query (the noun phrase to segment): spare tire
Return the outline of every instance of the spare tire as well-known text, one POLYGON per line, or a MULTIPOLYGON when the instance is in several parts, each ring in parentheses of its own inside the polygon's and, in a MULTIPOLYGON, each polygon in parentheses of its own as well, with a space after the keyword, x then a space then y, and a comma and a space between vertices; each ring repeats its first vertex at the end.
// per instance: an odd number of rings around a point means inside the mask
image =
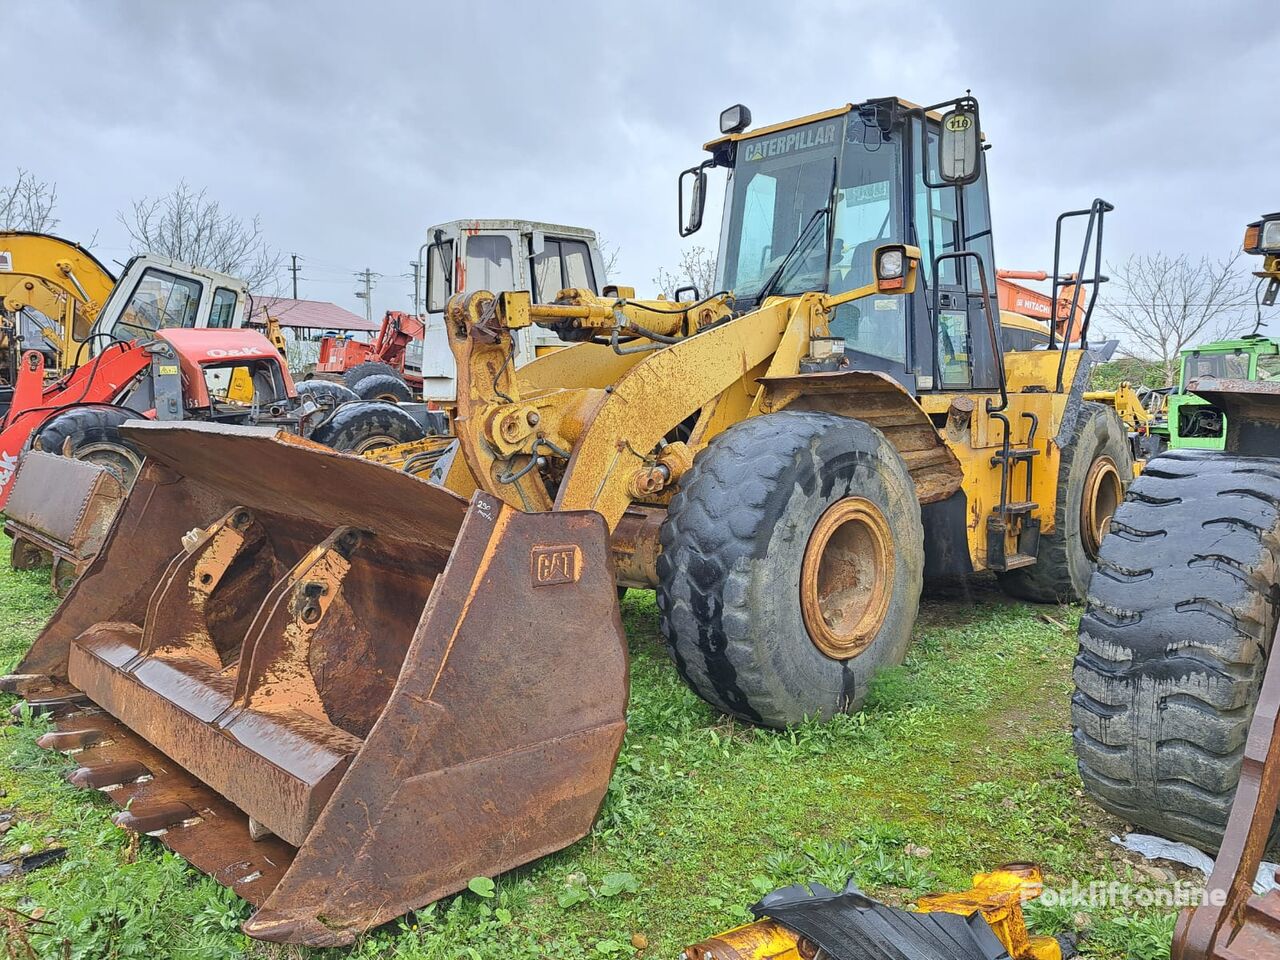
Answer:
POLYGON ((378 361, 366 361, 344 371, 342 375, 345 386, 350 389, 355 390, 356 386, 365 378, 376 375, 384 375, 399 376, 398 372, 388 364, 378 361))
POLYGON ((378 400, 395 403, 413 401, 412 390, 404 380, 393 374, 374 374, 361 379, 353 389, 355 394, 362 400, 378 400))
POLYGON ((133 444, 121 437, 119 427, 125 422, 142 419, 136 412, 109 405, 74 406, 55 414, 34 430, 27 443, 27 447, 56 455, 66 455, 104 467, 117 478, 125 489, 129 488, 140 469, 144 456, 133 444))
POLYGON ((1103 807, 1131 823, 1209 851, 1218 849, 1239 780, 1247 735, 1258 700, 1280 608, 1280 458, 1238 457, 1213 451, 1182 450, 1152 460, 1116 511, 1088 589, 1088 605, 1080 623, 1072 713, 1075 749, 1085 789, 1103 807))
POLYGON ((421 439, 426 435, 423 428, 412 415, 394 404, 380 401, 356 401, 342 405, 310 434, 309 439, 342 452, 361 454, 386 447, 421 439))

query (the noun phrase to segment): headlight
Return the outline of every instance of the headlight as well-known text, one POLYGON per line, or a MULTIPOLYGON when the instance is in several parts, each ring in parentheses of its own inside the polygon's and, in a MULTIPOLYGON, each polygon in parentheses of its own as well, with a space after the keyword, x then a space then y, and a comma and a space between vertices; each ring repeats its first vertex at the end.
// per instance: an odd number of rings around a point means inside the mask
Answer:
POLYGON ((1280 253, 1280 218, 1265 221, 1262 226, 1260 247, 1267 253, 1280 253))
POLYGON ((877 263, 877 275, 880 280, 893 279, 902 276, 904 267, 904 258, 902 249, 889 249, 881 252, 877 263))
POLYGON ((745 105, 736 104, 720 113, 720 130, 722 134, 731 134, 743 131, 750 125, 752 117, 750 111, 745 105))

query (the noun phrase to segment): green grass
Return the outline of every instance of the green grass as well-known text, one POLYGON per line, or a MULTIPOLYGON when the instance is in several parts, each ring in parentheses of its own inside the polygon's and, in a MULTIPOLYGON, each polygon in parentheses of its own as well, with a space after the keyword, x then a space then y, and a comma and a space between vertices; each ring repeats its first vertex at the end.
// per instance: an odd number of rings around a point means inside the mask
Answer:
MULTIPOLYGON (((62 780, 68 762, 33 745, 42 726, 30 720, 0 727, 0 810, 12 810, 14 826, 0 838, 0 859, 15 856, 22 844, 67 846, 70 854, 61 862, 0 886, 0 938, 8 909, 40 919, 30 923, 9 912, 10 957, 255 957, 474 958, 676 957, 681 947, 748 918, 746 907, 774 887, 809 879, 839 886, 851 874, 868 893, 902 906, 921 893, 967 887, 971 874, 1014 860, 1042 863, 1052 885, 1133 879, 1132 867, 1107 840, 1117 825, 1083 798, 1071 753, 1068 702, 1077 610, 1036 608, 1008 602, 987 582, 953 586, 925 604, 907 665, 882 676, 864 713, 781 733, 753 729, 716 714, 683 686, 659 644, 652 594, 633 590, 623 606, 633 661, 629 732, 601 815, 591 835, 574 847, 441 902, 365 937, 351 951, 306 952, 254 943, 237 932, 248 907, 150 839, 132 847, 108 819, 114 807, 100 795, 74 790, 62 780)), ((1041 933, 1084 927, 1085 956, 1150 960, 1167 956, 1172 914, 1116 908, 1085 913, 1057 907, 1030 910, 1041 933)), ((0 550, 0 668, 12 667, 56 605, 42 572, 9 572, 6 543, 0 550)))

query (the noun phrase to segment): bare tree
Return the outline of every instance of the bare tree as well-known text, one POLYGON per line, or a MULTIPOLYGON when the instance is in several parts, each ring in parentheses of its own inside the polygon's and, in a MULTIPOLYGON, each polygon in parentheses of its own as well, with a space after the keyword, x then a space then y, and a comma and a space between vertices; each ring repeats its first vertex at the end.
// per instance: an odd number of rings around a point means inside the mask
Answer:
POLYGON ((56 184, 38 180, 32 173, 18 167, 16 178, 12 184, 0 185, 0 229, 39 232, 49 232, 61 222, 53 214, 57 199, 56 184))
POLYGON ((135 200, 130 211, 118 213, 117 218, 129 234, 134 253, 152 252, 238 277, 254 292, 271 293, 277 290, 284 256, 265 242, 257 215, 248 221, 222 210, 219 201, 208 198, 205 190, 195 191, 185 181, 181 181, 165 196, 135 200))
POLYGON ((601 234, 597 234, 597 244, 603 263, 605 282, 611 283, 616 281, 616 271, 620 254, 620 248, 601 234))
POLYGON ((1185 255, 1171 257, 1162 253, 1131 256, 1123 265, 1110 267, 1112 278, 1099 301, 1099 309, 1122 339, 1123 351, 1134 357, 1160 362, 1166 385, 1172 385, 1178 373, 1179 353, 1187 344, 1239 335, 1253 328, 1253 286, 1238 265, 1239 250, 1221 260, 1192 260, 1185 255))
POLYGON ((661 267, 652 282, 669 298, 674 299, 677 288, 693 285, 697 288, 701 296, 707 296, 714 291, 716 264, 714 252, 700 245, 694 245, 682 251, 679 263, 673 272, 661 267))

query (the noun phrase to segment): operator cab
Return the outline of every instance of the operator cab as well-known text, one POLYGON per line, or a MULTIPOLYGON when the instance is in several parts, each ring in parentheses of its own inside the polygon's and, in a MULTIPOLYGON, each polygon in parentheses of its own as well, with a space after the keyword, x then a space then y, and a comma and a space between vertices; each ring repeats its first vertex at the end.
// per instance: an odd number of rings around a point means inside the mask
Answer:
POLYGON ((133 257, 106 301, 87 340, 89 356, 95 356, 113 342, 153 339, 159 329, 239 328, 243 325, 247 295, 244 284, 231 276, 150 254, 133 257))
POLYGON ((926 108, 896 98, 878 99, 747 132, 751 114, 740 104, 721 114, 722 137, 705 145, 712 158, 680 175, 681 234, 686 237, 701 226, 708 168, 726 168, 727 181, 717 264, 717 289, 732 291, 738 310, 750 310, 769 297, 818 292, 838 294, 872 283, 874 251, 885 244, 910 244, 921 250, 921 279, 912 295, 876 295, 839 305, 832 314, 831 335, 842 338, 850 368, 886 372, 911 392, 1003 389, 1003 341, 1000 326, 988 190, 976 99, 968 96, 926 108))

